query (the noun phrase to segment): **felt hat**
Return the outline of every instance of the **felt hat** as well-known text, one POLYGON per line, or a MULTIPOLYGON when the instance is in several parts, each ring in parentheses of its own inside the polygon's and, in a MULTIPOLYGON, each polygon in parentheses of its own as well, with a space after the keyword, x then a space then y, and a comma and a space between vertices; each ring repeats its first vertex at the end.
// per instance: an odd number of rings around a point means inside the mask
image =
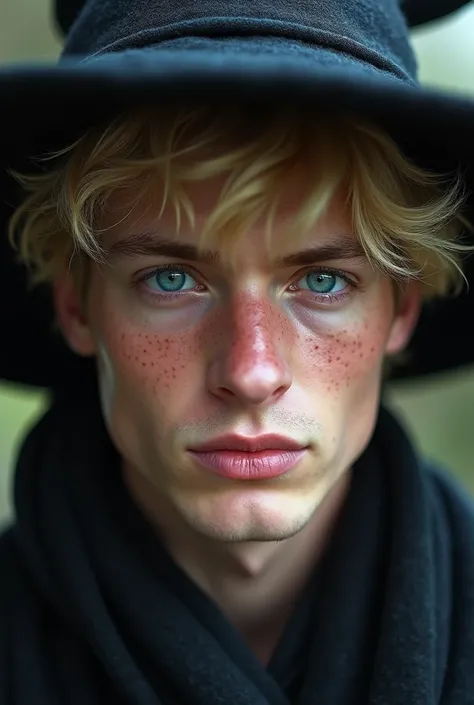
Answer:
MULTIPOLYGON (((474 193, 474 100, 419 86, 409 28, 443 17, 466 3, 454 0, 271 0, 56 0, 56 19, 66 38, 59 63, 8 65, 0 69, 0 102, 2 106, 2 129, 0 133, 0 221, 5 235, 0 238, 0 378, 25 385, 80 392, 88 388, 94 376, 93 363, 72 354, 52 326, 53 314, 48 287, 33 289, 27 286, 27 271, 18 263, 6 237, 6 223, 20 196, 9 169, 32 170, 31 159, 54 147, 64 146, 93 123, 126 108, 185 97, 202 101, 241 101, 256 107, 270 101, 290 102, 316 113, 321 105, 363 116, 380 124, 422 165, 443 172, 462 168, 469 194, 474 193)), ((471 331, 474 297, 472 288, 456 298, 426 304, 411 345, 411 360, 395 374, 399 377, 421 376, 474 362, 474 336, 471 331)), ((474 266, 466 262, 469 281, 474 282, 474 266)))

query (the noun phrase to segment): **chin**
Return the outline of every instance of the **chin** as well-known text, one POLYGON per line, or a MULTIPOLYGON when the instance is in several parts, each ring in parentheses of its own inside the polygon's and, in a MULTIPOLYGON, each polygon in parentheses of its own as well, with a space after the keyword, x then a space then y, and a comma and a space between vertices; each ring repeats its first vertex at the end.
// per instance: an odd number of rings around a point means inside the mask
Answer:
POLYGON ((262 498, 261 493, 259 497, 246 497, 223 502, 218 500, 206 507, 193 506, 194 511, 186 512, 188 525, 198 533, 212 539, 227 542, 255 542, 282 541, 295 535, 304 528, 314 513, 314 507, 296 508, 288 501, 272 502, 267 498, 262 498))
POLYGON ((304 526, 285 525, 281 526, 267 526, 255 523, 251 525, 239 526, 234 526, 228 525, 224 527, 215 525, 203 525, 193 528, 200 533, 210 539, 217 541, 228 543, 269 542, 285 541, 298 533, 304 526))

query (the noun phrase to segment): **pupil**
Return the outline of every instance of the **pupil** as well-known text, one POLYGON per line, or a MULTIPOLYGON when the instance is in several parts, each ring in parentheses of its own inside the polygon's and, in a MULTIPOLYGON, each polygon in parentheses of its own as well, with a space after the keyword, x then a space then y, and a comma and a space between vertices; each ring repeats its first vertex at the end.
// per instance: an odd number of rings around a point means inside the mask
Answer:
POLYGON ((334 286, 335 282, 335 275, 330 274, 326 273, 320 273, 316 274, 308 274, 308 283, 310 287, 315 289, 319 293, 329 293, 334 286))
POLYGON ((167 291, 176 291, 180 289, 183 285, 185 276, 185 273, 181 272, 162 272, 157 274, 157 282, 161 288, 167 291))

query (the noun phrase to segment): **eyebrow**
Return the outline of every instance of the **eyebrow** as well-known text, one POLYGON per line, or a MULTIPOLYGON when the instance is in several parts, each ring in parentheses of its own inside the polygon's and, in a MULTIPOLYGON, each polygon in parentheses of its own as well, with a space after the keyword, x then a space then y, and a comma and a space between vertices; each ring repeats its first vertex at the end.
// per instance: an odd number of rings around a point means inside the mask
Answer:
MULTIPOLYGON (((169 257, 209 264, 220 264, 222 260, 219 252, 211 250, 200 251, 195 245, 161 237, 154 233, 145 232, 130 234, 114 243, 105 251, 108 261, 139 256, 158 256, 169 257)), ((335 235, 331 241, 274 259, 274 265, 281 268, 286 267, 304 265, 331 260, 342 260, 367 259, 366 254, 360 242, 355 238, 348 235, 335 235)))

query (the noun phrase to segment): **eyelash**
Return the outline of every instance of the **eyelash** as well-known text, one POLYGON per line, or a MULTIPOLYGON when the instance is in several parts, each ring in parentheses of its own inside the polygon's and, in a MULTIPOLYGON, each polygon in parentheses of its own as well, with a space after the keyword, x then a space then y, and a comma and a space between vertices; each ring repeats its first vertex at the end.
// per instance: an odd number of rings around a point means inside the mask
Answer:
MULTIPOLYGON (((159 273, 168 270, 176 271, 188 274, 196 279, 195 273, 191 268, 184 265, 170 264, 165 265, 161 265, 153 270, 146 273, 133 282, 132 286, 137 289, 143 284, 150 280, 159 273)), ((294 283, 309 273, 328 274, 341 278, 348 284, 350 288, 357 291, 361 289, 361 286, 344 272, 338 269, 321 267, 310 267, 302 273, 294 283)), ((319 294, 308 289, 303 291, 308 291, 314 299, 320 302, 333 304, 335 302, 340 301, 350 296, 350 292, 345 289, 340 292, 323 294, 319 294)), ((160 300, 165 301, 177 300, 187 293, 194 291, 193 289, 183 291, 163 293, 152 292, 148 289, 145 293, 147 297, 154 301, 160 300)))

